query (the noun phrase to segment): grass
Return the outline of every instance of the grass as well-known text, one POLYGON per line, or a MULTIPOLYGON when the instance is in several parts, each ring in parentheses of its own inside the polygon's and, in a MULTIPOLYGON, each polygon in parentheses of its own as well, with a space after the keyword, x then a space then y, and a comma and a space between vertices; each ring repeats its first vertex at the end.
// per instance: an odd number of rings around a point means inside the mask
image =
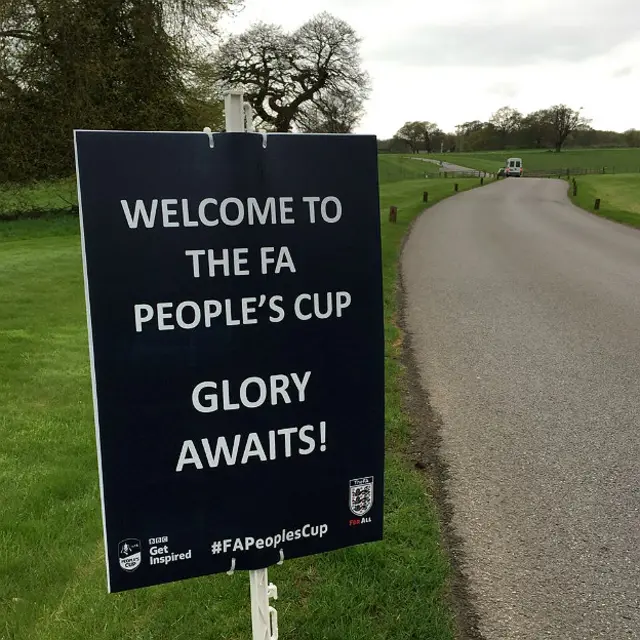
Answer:
POLYGON ((514 150, 483 152, 470 152, 451 154, 433 154, 429 157, 438 159, 442 158, 452 163, 471 168, 485 171, 494 172, 505 164, 506 159, 510 157, 522 157, 525 170, 548 170, 572 168, 590 170, 601 170, 605 167, 607 173, 624 173, 640 172, 640 148, 622 148, 620 149, 571 149, 565 150, 558 154, 547 150, 514 150))
POLYGON ((75 177, 62 180, 48 181, 35 183, 27 186, 4 184, 0 186, 0 221, 9 214, 17 212, 27 212, 49 210, 62 210, 77 205, 77 190, 75 177))
POLYGON ((378 159, 379 173, 380 183, 385 184, 413 179, 423 179, 426 173, 432 176, 438 176, 439 170, 436 164, 401 155, 383 154, 379 154, 378 159))
MULTIPOLYGON (((0 471, 1 516, 0 521, 0 639, 5 640, 159 640, 238 640, 250 637, 248 574, 219 575, 113 595, 106 592, 78 221, 77 216, 52 216, 42 219, 0 223, 0 433, 2 444, 0 471)), ((404 369, 401 360, 402 336, 395 323, 397 265, 402 237, 422 208, 423 179, 381 185, 386 345, 386 421, 388 432, 385 541, 322 555, 289 561, 270 570, 270 579, 280 587, 278 606, 282 637, 304 640, 407 640, 414 639, 453 640, 453 616, 447 604, 448 561, 442 551, 436 510, 421 474, 404 458, 411 427, 402 407, 404 369), (398 224, 388 222, 389 205, 398 205, 398 224)), ((453 192, 451 180, 428 180, 431 204, 453 192)), ((460 179, 461 191, 479 184, 477 179, 460 179)))
POLYGON ((587 210, 609 219, 635 227, 640 227, 640 174, 634 174, 622 175, 596 175, 580 176, 576 178, 578 189, 577 196, 573 196, 571 186, 570 191, 571 198, 574 203, 587 210), (600 198, 601 202, 599 211, 595 211, 594 206, 596 198, 600 198))

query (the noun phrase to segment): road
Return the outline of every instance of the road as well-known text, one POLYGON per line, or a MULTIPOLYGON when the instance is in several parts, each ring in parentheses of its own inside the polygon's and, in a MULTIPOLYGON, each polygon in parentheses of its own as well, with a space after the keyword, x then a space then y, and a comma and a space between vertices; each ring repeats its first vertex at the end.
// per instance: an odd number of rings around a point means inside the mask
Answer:
POLYGON ((532 179, 509 179, 453 197, 428 210, 417 222, 404 249, 402 266, 406 295, 406 321, 423 388, 440 420, 440 458, 448 467, 446 489, 452 508, 452 526, 462 540, 465 573, 482 634, 488 640, 579 640, 640 638, 640 301, 640 232, 578 210, 566 200, 566 182, 532 179))
MULTIPOLYGON (((443 161, 440 167, 440 172, 463 172, 470 173, 473 175, 486 175, 487 172, 481 171, 471 168, 465 167, 443 161)), ((439 164, 438 160, 426 158, 413 158, 416 160, 433 163, 434 164, 439 164)))

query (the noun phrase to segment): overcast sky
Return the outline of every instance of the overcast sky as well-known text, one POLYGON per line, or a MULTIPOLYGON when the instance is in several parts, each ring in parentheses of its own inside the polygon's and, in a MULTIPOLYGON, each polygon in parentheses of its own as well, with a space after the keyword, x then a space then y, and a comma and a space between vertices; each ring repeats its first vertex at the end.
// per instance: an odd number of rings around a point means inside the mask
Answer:
POLYGON ((576 108, 582 107, 595 128, 621 130, 640 126, 640 0, 498 0, 245 0, 245 10, 224 25, 229 32, 241 32, 256 21, 277 23, 292 30, 323 9, 349 22, 363 39, 362 52, 364 66, 372 76, 373 92, 358 133, 373 133, 384 139, 391 136, 406 120, 431 120, 448 132, 457 124, 474 119, 487 120, 496 109, 507 104, 527 113, 560 102, 576 108))

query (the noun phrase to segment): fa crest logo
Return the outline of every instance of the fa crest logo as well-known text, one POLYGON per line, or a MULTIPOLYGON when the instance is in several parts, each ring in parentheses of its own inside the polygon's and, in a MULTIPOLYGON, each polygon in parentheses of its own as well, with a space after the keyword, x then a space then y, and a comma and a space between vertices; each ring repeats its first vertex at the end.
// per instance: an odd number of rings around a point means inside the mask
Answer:
POLYGON ((373 476, 350 480, 350 497, 349 504, 351 512, 357 516, 362 516, 370 510, 373 504, 373 493, 374 479, 373 476))
POLYGON ((138 539, 131 538, 123 540, 119 543, 118 548, 119 563, 122 569, 128 572, 132 572, 140 566, 142 557, 141 550, 141 544, 138 539))

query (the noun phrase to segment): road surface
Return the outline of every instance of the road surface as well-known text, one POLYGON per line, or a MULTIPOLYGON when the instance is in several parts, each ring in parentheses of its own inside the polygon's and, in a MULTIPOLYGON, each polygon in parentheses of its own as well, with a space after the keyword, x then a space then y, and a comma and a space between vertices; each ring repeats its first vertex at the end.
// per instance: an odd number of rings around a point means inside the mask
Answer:
MULTIPOLYGON (((440 167, 440 173, 449 172, 461 172, 470 173, 477 176, 486 175, 488 172, 476 170, 476 169, 465 167, 458 165, 449 163, 445 161, 442 161, 442 165, 440 167)), ((425 162, 429 162, 435 164, 439 164, 438 160, 426 158, 415 158, 415 160, 419 160, 425 162)))
POLYGON ((448 466, 447 493, 453 507, 452 526, 461 538, 466 560, 463 566, 482 633, 487 640, 620 640, 640 637, 640 232, 575 209, 566 199, 566 182, 532 179, 508 179, 449 199, 427 211, 416 223, 404 251, 402 268, 407 295, 406 320, 424 391, 440 420, 441 458, 448 466))

